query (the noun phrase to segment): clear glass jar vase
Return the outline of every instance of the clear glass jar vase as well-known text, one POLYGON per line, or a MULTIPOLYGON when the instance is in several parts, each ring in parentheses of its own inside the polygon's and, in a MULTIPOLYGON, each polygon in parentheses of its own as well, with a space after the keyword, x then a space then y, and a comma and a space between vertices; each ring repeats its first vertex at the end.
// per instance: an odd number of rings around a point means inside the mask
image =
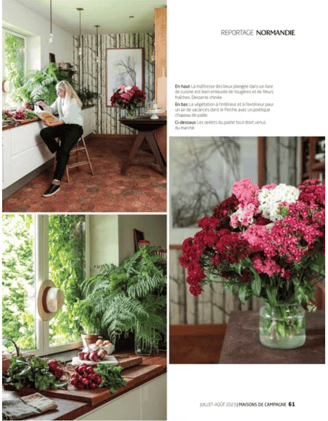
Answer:
POLYGON ((152 344, 143 340, 144 339, 139 339, 135 338, 135 342, 134 346, 135 354, 139 356, 143 356, 141 355, 147 356, 151 355, 152 351, 152 344))
POLYGON ((136 109, 131 109, 127 111, 127 113, 126 118, 129 119, 135 119, 136 117, 136 109))
POLYGON ((259 309, 259 339, 261 344, 269 348, 288 349, 292 349, 300 347, 304 344, 306 339, 305 326, 305 312, 303 308, 297 305, 279 305, 274 308, 267 304, 259 309))
POLYGON ((151 355, 153 347, 154 337, 152 330, 149 326, 145 325, 141 325, 137 322, 135 331, 134 348, 136 355, 151 355))

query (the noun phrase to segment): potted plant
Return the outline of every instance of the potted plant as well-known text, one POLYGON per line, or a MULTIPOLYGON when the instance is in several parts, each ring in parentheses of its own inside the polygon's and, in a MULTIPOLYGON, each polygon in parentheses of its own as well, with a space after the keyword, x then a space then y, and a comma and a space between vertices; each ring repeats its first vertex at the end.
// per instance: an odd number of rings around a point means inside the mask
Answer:
POLYGON ((100 273, 85 280, 82 285, 83 291, 86 296, 85 302, 90 304, 90 319, 100 320, 101 329, 105 330, 111 341, 115 343, 122 333, 130 331, 134 333, 137 348, 140 341, 148 350, 157 347, 158 342, 166 338, 166 276, 161 257, 154 253, 155 247, 144 246, 131 257, 125 260, 118 266, 114 265, 103 265, 100 273))
POLYGON ((17 89, 17 95, 23 100, 26 98, 35 103, 39 100, 43 100, 46 104, 51 104, 55 101, 57 96, 56 89, 56 84, 62 80, 67 80, 74 88, 76 84, 73 80, 69 72, 59 70, 55 63, 50 63, 40 70, 32 72, 28 76, 24 78, 23 85, 17 89))
POLYGON ((296 348, 305 344, 305 317, 302 305, 313 311, 314 282, 324 279, 325 271, 324 267, 325 189, 319 180, 307 180, 297 187, 271 184, 260 188, 252 183, 249 178, 233 184, 233 195, 214 208, 214 216, 202 218, 199 222, 200 231, 192 238, 186 239, 183 244, 183 255, 180 259, 181 265, 187 268, 187 281, 190 293, 197 297, 201 294, 206 284, 222 283, 224 288, 239 295, 241 302, 248 300, 254 295, 263 299, 265 305, 260 311, 259 339, 263 345, 273 348, 296 348))
POLYGON ((91 344, 96 343, 96 341, 103 337, 99 333, 99 319, 93 313, 92 306, 89 301, 83 300, 78 300, 74 305, 73 311, 75 315, 75 320, 76 318, 83 329, 83 331, 81 334, 82 341, 84 346, 86 347, 91 344))
POLYGON ((89 105, 93 104, 93 100, 96 99, 97 99, 101 96, 96 92, 92 91, 87 88, 84 88, 78 91, 77 92, 79 97, 84 105, 89 105))
POLYGON ((28 109, 32 110, 33 108, 33 99, 31 93, 24 87, 22 86, 18 88, 17 87, 16 92, 17 96, 20 98, 23 103, 23 106, 26 108, 24 109, 28 109))

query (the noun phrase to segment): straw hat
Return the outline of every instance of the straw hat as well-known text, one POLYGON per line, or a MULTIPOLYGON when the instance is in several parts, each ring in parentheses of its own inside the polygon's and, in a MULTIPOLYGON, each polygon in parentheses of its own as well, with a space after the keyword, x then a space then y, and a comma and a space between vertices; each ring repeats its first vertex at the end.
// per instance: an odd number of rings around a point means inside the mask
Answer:
POLYGON ((43 321, 48 321, 53 318, 58 310, 63 306, 64 302, 64 295, 62 291, 58 288, 56 288, 55 284, 50 280, 43 281, 39 290, 38 297, 38 310, 40 317, 43 321))

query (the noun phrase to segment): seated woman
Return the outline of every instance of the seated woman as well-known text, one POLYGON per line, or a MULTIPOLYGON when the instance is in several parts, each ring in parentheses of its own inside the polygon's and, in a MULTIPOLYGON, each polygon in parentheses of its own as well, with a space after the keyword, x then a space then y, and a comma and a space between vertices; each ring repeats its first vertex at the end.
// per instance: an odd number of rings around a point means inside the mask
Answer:
POLYGON ((56 159, 57 161, 53 180, 51 185, 43 194, 44 197, 49 197, 56 193, 60 188, 60 183, 70 156, 70 152, 81 136, 83 132, 83 121, 81 109, 82 103, 77 94, 68 81, 60 81, 56 86, 56 90, 58 96, 55 102, 49 107, 42 101, 37 102, 37 105, 52 113, 59 112, 59 120, 51 123, 44 121, 44 124, 48 127, 41 130, 40 135, 52 153, 57 153, 56 159), (55 139, 60 138, 60 143, 55 139))

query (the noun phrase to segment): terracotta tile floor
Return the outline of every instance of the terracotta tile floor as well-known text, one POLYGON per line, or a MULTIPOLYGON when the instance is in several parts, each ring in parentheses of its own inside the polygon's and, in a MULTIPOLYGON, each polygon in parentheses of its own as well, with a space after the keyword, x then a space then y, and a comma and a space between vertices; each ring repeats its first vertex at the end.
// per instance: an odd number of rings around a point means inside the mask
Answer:
MULTIPOLYGON (((53 196, 46 198, 42 197, 42 193, 48 188, 52 180, 53 168, 48 169, 12 195, 3 201, 3 212, 121 212, 166 212, 166 179, 159 171, 157 166, 146 156, 141 156, 133 163, 137 164, 129 167, 125 176, 120 175, 121 166, 124 159, 127 159, 133 140, 120 138, 105 139, 94 137, 87 141, 87 145, 94 171, 94 177, 89 171, 88 165, 70 169, 70 183, 66 182, 66 174, 62 179, 60 191, 53 196)), ((80 159, 84 159, 84 154, 81 153, 80 159)))

